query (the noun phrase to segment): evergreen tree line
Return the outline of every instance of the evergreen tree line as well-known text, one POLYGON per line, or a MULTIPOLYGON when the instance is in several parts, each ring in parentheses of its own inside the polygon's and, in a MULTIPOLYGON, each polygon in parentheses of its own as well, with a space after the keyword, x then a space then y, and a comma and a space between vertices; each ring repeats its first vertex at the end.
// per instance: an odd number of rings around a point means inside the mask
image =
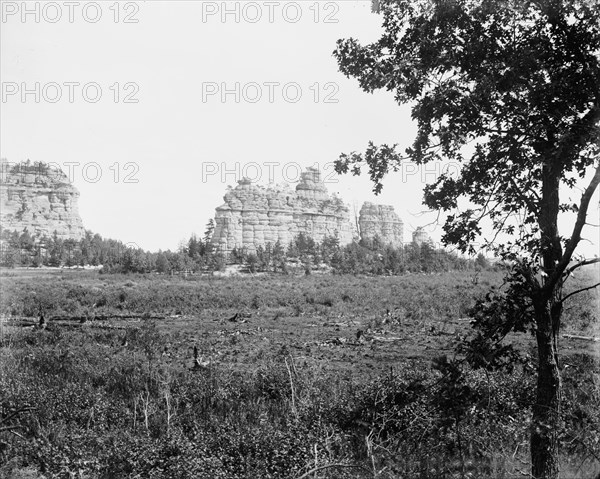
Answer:
POLYGON ((198 239, 194 234, 185 245, 176 252, 168 251, 148 252, 130 243, 126 244, 118 240, 106 239, 87 230, 82 240, 62 239, 55 233, 50 237, 30 234, 27 229, 21 232, 0 229, 0 267, 82 267, 86 266, 99 267, 104 273, 164 273, 193 272, 222 269, 226 264, 224 256, 213 251, 210 242, 214 222, 210 220, 204 239, 198 239))
POLYGON ((0 267, 74 267, 97 266, 105 273, 161 273, 165 274, 198 273, 223 270, 227 264, 243 265, 243 269, 251 273, 268 272, 288 274, 299 271, 309 274, 314 271, 329 271, 342 274, 396 275, 411 272, 423 272, 428 273, 455 270, 484 269, 490 266, 484 255, 479 255, 475 260, 464 258, 426 243, 422 244, 412 243, 401 246, 386 244, 377 238, 341 245, 337 236, 329 236, 318 242, 308 235, 301 233, 286 246, 279 242, 258 246, 255 251, 249 252, 245 249, 234 248, 229 255, 216 251, 210 241, 215 224, 211 219, 202 238, 193 235, 175 251, 149 252, 133 245, 110 239, 106 239, 87 230, 82 240, 62 239, 55 233, 52 237, 31 235, 27 230, 20 232, 5 230, 0 231, 0 267))
POLYGON ((429 273, 455 270, 486 269, 491 266, 488 260, 480 253, 474 260, 458 256, 443 249, 437 249, 429 243, 418 244, 414 242, 400 246, 383 243, 380 238, 356 241, 346 245, 340 245, 338 236, 327 236, 319 243, 309 236, 301 233, 285 248, 280 242, 258 246, 255 252, 249 253, 243 250, 234 249, 230 255, 233 262, 245 265, 250 272, 277 272, 288 273, 291 267, 302 268, 307 275, 316 270, 327 269, 335 273, 346 274, 395 275, 420 272, 429 273))

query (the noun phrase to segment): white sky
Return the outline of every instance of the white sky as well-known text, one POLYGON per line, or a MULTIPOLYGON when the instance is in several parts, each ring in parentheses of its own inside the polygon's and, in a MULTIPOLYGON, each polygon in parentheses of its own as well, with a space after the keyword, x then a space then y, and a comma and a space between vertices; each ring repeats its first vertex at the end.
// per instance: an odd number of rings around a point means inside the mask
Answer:
MULTIPOLYGON (((405 224, 405 241, 414 228, 432 221, 436 215, 421 215, 422 187, 439 173, 443 165, 428 165, 428 172, 416 172, 410 167, 388 177, 382 195, 374 197, 368 177, 333 176, 331 163, 343 152, 364 151, 369 140, 379 143, 399 143, 402 148, 410 144, 415 132, 408 107, 398 107, 389 93, 365 94, 354 81, 340 74, 332 54, 337 39, 353 36, 366 43, 379 38, 381 17, 370 13, 370 1, 228 2, 177 1, 97 2, 2 2, 0 62, 3 97, 0 118, 0 154, 10 162, 27 160, 59 164, 66 173, 71 168, 74 184, 80 191, 80 212, 86 229, 151 250, 173 249, 193 232, 201 235, 229 185, 234 185, 244 171, 253 177, 260 165, 261 183, 266 184, 272 172, 275 182, 295 182, 300 167, 319 165, 329 179, 329 192, 338 192, 347 203, 370 201, 393 205, 405 224), (236 103, 235 94, 206 96, 212 87, 234 90, 238 82, 240 97, 236 103), (24 87, 33 91, 39 82, 39 99, 34 92, 22 96, 24 87), (253 104, 259 84, 262 97, 253 104), (103 94, 96 103, 91 103, 98 90, 103 94), (128 93, 137 103, 125 103, 128 93), (135 184, 124 180, 131 173, 135 184), (302 98, 291 102, 298 91, 302 98), (327 95, 337 103, 325 102, 327 95), (62 97, 54 103, 59 89, 62 97)), ((583 231, 588 239, 598 238, 597 230, 583 231)), ((593 205, 592 218, 598 218, 598 200, 593 205)), ((431 234, 437 242, 440 228, 431 234)))

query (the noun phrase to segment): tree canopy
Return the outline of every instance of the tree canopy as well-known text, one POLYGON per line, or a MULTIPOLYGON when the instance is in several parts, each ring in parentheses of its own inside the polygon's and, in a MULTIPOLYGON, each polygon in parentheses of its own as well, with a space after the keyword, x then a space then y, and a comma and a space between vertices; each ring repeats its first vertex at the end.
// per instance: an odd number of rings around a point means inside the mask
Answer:
POLYGON ((592 198, 600 182, 600 2, 596 0, 540 0, 536 1, 492 0, 381 0, 379 10, 383 18, 383 34, 378 41, 364 46, 354 38, 339 40, 334 54, 343 73, 358 80, 360 87, 367 92, 383 89, 393 92, 397 104, 410 104, 418 132, 412 144, 401 152, 397 144, 368 145, 364 153, 343 153, 335 164, 337 172, 360 174, 362 166, 366 165, 376 193, 382 190, 384 177, 408 160, 418 163, 450 160, 461 165, 458 174, 442 173, 435 182, 424 187, 424 202, 430 209, 446 212, 443 241, 473 253, 475 241, 483 235, 488 247, 514 266, 505 292, 480 303, 476 324, 484 335, 496 342, 510 331, 530 327, 536 337, 538 353, 538 380, 531 432, 532 473, 535 478, 559 477, 557 432, 560 412, 560 375, 558 359, 558 338, 563 304, 571 295, 562 295, 562 284, 577 267, 600 261, 596 258, 575 257, 592 198), (559 232, 559 215, 573 215, 570 230, 559 232))
MULTIPOLYGON (((600 23, 598 2, 464 0, 418 1, 398 1, 382 3, 384 34, 376 43, 362 46, 356 39, 339 40, 335 53, 342 73, 357 78, 364 91, 392 90, 398 103, 412 103, 412 118, 417 122, 418 132, 411 146, 399 153, 397 145, 368 145, 365 153, 342 154, 337 163, 338 172, 360 171, 360 163, 366 163, 377 192, 381 191, 383 177, 407 159, 420 163, 452 159, 463 164, 459 176, 448 172, 426 187, 424 201, 430 208, 446 211, 458 209, 461 197, 469 199, 469 207, 447 217, 444 240, 465 249, 481 232, 481 221, 485 216, 492 220, 494 228, 514 236, 519 251, 540 252, 543 247, 540 232, 542 216, 560 212, 586 210, 587 203, 578 204, 570 199, 559 201, 556 182, 573 190, 592 166, 597 165, 600 148, 598 122, 600 118, 600 23)), ((598 170, 586 191, 593 192, 600 179, 598 170)), ((566 252, 570 251, 579 238, 576 230, 566 252)))

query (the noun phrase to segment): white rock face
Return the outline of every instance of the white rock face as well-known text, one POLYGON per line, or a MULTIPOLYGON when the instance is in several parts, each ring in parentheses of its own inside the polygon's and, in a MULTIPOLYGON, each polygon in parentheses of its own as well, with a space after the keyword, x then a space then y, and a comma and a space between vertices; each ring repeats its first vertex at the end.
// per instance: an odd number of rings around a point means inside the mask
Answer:
POLYGON ((379 205, 368 202, 365 202, 360 210, 359 219, 359 226, 362 239, 372 239, 377 236, 383 243, 395 246, 401 246, 403 243, 403 223, 394 210, 393 206, 389 205, 379 205))
POLYGON ((215 228, 211 241, 218 251, 229 253, 235 248, 245 248, 249 253, 254 252, 259 245, 274 244, 278 241, 285 247, 300 233, 305 233, 319 243, 325 237, 337 234, 342 245, 351 243, 353 235, 348 207, 339 198, 329 195, 317 169, 309 168, 303 173, 295 191, 288 188, 266 188, 252 184, 250 180, 244 179, 238 182, 238 186, 229 190, 224 197, 225 204, 216 209, 215 228))
POLYGON ((27 228, 30 234, 36 234, 50 236, 56 231, 60 239, 73 239, 78 240, 84 237, 85 232, 78 210, 78 204, 79 192, 70 183, 66 175, 59 169, 52 168, 37 164, 33 165, 10 165, 3 161, 0 170, 0 224, 3 229, 21 231, 27 228))

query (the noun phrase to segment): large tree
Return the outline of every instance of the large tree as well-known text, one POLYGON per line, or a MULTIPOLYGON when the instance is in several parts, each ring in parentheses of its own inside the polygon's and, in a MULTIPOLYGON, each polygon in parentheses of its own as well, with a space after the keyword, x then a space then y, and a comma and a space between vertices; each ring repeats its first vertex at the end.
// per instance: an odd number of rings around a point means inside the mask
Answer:
POLYGON ((561 397, 557 342, 564 300, 563 285, 574 269, 599 260, 581 257, 576 251, 582 237, 590 202, 600 182, 600 0, 382 0, 376 5, 383 18, 383 34, 377 42, 363 46, 354 38, 339 40, 334 54, 344 75, 358 79, 361 88, 369 93, 382 88, 394 93, 397 103, 411 105, 418 132, 412 145, 401 152, 397 145, 368 145, 364 153, 341 154, 336 166, 339 173, 359 173, 364 164, 379 193, 384 177, 408 159, 415 162, 448 161, 460 164, 459 174, 453 168, 424 189, 424 203, 432 209, 446 212, 443 240, 468 252, 488 233, 486 244, 513 266, 510 291, 499 299, 514 307, 495 308, 503 312, 501 332, 522 327, 529 321, 536 335, 538 358, 536 403, 533 407, 531 435, 532 474, 536 478, 554 478, 559 476, 557 435, 561 397), (570 213, 573 217, 567 232, 559 232, 559 218, 570 213))

